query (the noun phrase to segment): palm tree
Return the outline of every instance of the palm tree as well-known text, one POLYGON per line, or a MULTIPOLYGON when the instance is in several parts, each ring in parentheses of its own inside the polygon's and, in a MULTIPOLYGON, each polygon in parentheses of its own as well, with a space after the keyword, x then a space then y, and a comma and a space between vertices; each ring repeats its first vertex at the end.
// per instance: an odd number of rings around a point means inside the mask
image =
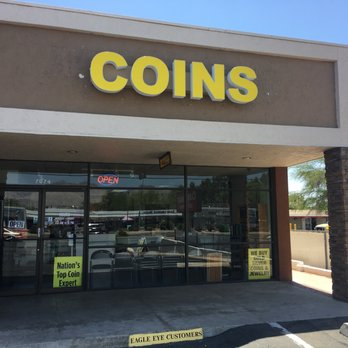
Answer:
POLYGON ((299 192, 295 198, 290 194, 289 199, 292 204, 296 206, 296 199, 300 203, 301 207, 295 207, 298 209, 311 209, 322 210, 327 211, 327 190, 325 174, 325 164, 323 159, 320 159, 308 162, 298 165, 293 168, 294 172, 294 177, 299 180, 303 183, 303 187, 300 193, 299 192))

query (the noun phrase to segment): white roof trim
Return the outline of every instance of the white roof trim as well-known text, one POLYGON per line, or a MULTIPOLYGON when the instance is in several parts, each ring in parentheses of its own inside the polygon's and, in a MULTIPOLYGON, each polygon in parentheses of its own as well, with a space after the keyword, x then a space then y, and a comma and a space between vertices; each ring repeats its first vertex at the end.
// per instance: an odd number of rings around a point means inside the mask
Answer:
POLYGON ((81 11, 28 4, 11 1, 0 0, 0 22, 18 24, 92 33, 111 36, 117 36, 177 44, 215 48, 229 50, 303 58, 333 61, 338 60, 338 50, 343 49, 348 49, 348 46, 291 39, 221 30, 151 21, 111 15, 81 11))

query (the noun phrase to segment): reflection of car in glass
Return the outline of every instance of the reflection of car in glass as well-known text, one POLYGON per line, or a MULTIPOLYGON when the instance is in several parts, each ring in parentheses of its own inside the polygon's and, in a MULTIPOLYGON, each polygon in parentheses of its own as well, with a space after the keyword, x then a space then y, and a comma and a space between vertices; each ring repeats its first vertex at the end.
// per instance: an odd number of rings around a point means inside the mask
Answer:
POLYGON ((105 225, 102 223, 89 223, 88 225, 89 229, 89 233, 92 234, 99 234, 106 233, 105 225))
POLYGON ((8 230, 9 229, 4 228, 3 231, 3 236, 4 240, 10 241, 9 240, 21 239, 22 237, 21 233, 20 232, 16 232, 8 230))
POLYGON ((324 223, 322 224, 316 225, 314 228, 314 230, 319 231, 328 231, 329 229, 329 225, 328 223, 324 223))
POLYGON ((4 226, 8 227, 9 228, 22 229, 26 228, 26 222, 27 218, 26 213, 26 209, 22 207, 10 206, 5 206, 4 209, 4 226))

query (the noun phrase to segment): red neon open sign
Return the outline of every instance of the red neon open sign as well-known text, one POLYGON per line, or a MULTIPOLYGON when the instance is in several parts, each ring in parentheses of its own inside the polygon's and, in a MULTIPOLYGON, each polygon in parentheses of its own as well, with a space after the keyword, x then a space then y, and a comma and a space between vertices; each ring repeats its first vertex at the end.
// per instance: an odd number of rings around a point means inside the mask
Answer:
POLYGON ((112 185, 117 185, 119 182, 119 177, 115 175, 111 174, 109 175, 99 175, 97 178, 97 182, 101 185, 107 186, 112 185))

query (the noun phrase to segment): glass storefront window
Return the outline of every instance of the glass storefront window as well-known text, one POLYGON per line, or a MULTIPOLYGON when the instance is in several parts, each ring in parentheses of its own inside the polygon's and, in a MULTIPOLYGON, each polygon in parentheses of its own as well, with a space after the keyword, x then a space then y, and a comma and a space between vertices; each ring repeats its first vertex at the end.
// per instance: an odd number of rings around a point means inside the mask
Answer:
POLYGON ((269 279, 272 275, 272 247, 269 170, 257 168, 186 167, 187 178, 183 166, 170 166, 160 170, 157 165, 82 164, 70 163, 3 161, 0 167, 0 183, 4 193, 4 199, 0 201, 3 225, 2 242, 3 256, 16 258, 20 254, 26 261, 21 263, 22 270, 14 268, 8 263, 2 262, 3 277, 8 283, 19 280, 13 287, 24 287, 22 279, 30 280, 30 288, 46 291, 81 287, 84 278, 89 289, 108 288, 124 288, 227 281, 269 279), (59 285, 57 266, 75 263, 80 265, 75 278, 59 285), (12 244, 7 243, 7 234, 20 232, 21 238, 16 238, 12 244), (85 227, 86 198, 89 199, 89 221, 85 227), (20 185, 29 185, 26 190, 20 185), (23 254, 23 245, 28 250, 23 254), (83 275, 83 267, 88 273, 83 275))
POLYGON ((195 247, 191 245, 189 248, 188 262, 189 268, 189 279, 191 283, 218 282, 244 279, 245 275, 244 264, 246 249, 245 245, 241 244, 202 244, 195 247))
POLYGON ((240 168, 218 168, 188 167, 188 211, 189 215, 188 224, 189 274, 191 282, 208 282, 241 279, 239 280, 248 280, 248 247, 258 248, 263 243, 271 243, 270 221, 269 184, 268 170, 240 168), (211 262, 212 257, 215 261, 211 262))
POLYGON ((247 185, 247 189, 250 190, 268 190, 269 188, 269 171, 264 169, 263 170, 257 169, 258 170, 252 169, 247 169, 248 173, 246 176, 247 185))
POLYGON ((0 184, 13 185, 50 186, 58 185, 60 186, 87 185, 88 173, 88 169, 87 164, 73 163, 66 162, 62 163, 58 162, 39 162, 5 161, 0 164, 0 184))
POLYGON ((223 190, 269 190, 269 174, 268 169, 244 168, 218 167, 188 167, 188 188, 206 187, 204 188, 213 187, 216 189, 223 190))
POLYGON ((181 190, 133 190, 129 189, 119 190, 103 190, 93 189, 90 193, 89 252, 89 258, 90 288, 130 287, 166 284, 178 284, 184 282, 185 266, 185 253, 183 211, 178 203, 183 194, 181 190))
POLYGON ((105 188, 184 188, 184 166, 170 166, 161 170, 157 165, 115 165, 117 164, 99 165, 100 164, 91 166, 91 173, 90 182, 92 187, 105 188))
POLYGON ((269 242, 271 239, 270 216, 270 212, 269 193, 266 191, 247 191, 247 205, 248 209, 246 219, 248 226, 248 240, 251 242, 256 242, 260 243, 269 242))

